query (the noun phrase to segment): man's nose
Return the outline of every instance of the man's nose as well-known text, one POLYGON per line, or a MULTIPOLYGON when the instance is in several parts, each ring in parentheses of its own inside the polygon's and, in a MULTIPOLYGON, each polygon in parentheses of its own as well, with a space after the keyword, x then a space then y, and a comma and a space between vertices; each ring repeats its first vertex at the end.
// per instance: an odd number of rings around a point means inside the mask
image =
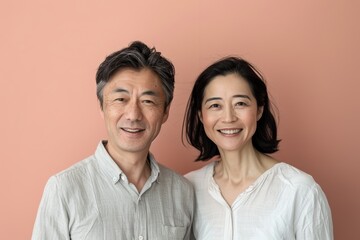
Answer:
POLYGON ((125 110, 126 110, 125 115, 126 113, 126 117, 128 120, 135 121, 141 120, 142 116, 142 112, 141 107, 139 101, 135 100, 130 100, 128 104, 125 110))

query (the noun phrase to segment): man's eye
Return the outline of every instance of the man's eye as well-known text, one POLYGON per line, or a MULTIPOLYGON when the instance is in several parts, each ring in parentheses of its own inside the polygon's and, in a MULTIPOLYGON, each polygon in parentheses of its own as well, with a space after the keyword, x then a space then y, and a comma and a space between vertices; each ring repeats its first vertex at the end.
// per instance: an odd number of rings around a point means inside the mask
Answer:
POLYGON ((124 98, 116 98, 115 101, 118 101, 123 102, 124 100, 124 98))
POLYGON ((154 101, 150 100, 143 100, 143 103, 146 104, 154 104, 154 101))

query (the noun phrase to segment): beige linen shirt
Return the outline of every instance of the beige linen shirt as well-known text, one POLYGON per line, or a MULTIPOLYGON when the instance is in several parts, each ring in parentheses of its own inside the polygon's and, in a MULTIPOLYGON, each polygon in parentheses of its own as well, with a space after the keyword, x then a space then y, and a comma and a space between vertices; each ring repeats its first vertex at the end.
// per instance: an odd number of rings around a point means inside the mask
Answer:
POLYGON ((149 240, 190 239, 190 235, 194 209, 194 194, 192 186, 185 178, 156 162, 150 153, 149 157, 151 168, 151 174, 140 193, 133 184, 129 183, 126 176, 108 154, 102 142, 100 142, 94 155, 51 177, 46 185, 35 222, 32 238, 34 240, 82 239, 87 240, 149 240))

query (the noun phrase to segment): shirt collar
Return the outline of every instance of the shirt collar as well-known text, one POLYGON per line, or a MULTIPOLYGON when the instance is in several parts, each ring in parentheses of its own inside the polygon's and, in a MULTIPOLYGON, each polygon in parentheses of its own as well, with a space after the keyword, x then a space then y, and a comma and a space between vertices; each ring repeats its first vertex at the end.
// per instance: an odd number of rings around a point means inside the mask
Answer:
MULTIPOLYGON (((121 169, 115 162, 108 153, 105 147, 107 143, 107 141, 101 141, 98 145, 95 154, 95 156, 98 162, 101 171, 115 184, 123 177, 123 179, 127 178, 121 169)), ((151 182, 157 181, 158 182, 159 180, 160 168, 153 155, 149 152, 148 156, 148 160, 150 164, 151 169, 151 173, 150 178, 151 182)))
POLYGON ((160 169, 158 164, 155 159, 152 153, 149 152, 148 157, 149 162, 150 160, 151 173, 150 178, 151 182, 157 181, 158 183, 159 181, 160 169))

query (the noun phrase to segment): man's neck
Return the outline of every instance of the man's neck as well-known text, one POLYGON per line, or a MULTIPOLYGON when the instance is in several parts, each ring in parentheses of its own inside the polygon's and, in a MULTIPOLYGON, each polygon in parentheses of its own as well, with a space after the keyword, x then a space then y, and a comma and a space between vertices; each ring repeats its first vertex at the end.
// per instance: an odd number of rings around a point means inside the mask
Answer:
POLYGON ((112 149, 108 143, 105 147, 109 154, 125 175, 130 183, 134 184, 139 193, 147 181, 151 174, 151 170, 150 163, 148 159, 148 151, 134 153, 132 152, 119 152, 112 149))

